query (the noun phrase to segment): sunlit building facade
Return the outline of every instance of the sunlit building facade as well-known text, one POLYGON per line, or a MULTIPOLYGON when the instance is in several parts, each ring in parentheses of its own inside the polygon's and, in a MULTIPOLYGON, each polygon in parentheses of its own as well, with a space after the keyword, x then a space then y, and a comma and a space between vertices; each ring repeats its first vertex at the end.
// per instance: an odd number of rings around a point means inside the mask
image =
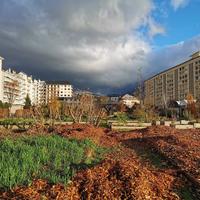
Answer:
POLYGON ((56 98, 58 99, 65 100, 71 98, 73 93, 73 88, 71 84, 67 81, 47 81, 46 84, 46 103, 50 102, 51 100, 56 98))
POLYGON ((33 79, 32 76, 29 76, 23 72, 17 72, 13 70, 9 69, 5 70, 2 69, 2 64, 3 58, 0 57, 0 99, 3 103, 12 103, 13 106, 20 108, 25 105, 25 99, 27 95, 29 96, 31 101, 32 105, 39 105, 43 104, 48 103, 50 99, 55 98, 55 97, 62 100, 73 97, 72 96, 72 85, 67 81, 47 81, 47 82, 39 80, 33 79), (13 97, 13 102, 11 102, 11 101, 13 97))
POLYGON ((170 103, 172 101, 177 101, 184 100, 186 99, 188 94, 191 94, 196 100, 200 100, 200 50, 192 55, 190 59, 178 65, 171 68, 160 73, 155 75, 149 79, 145 81, 144 85, 145 91, 145 96, 144 103, 147 105, 155 106, 156 107, 160 107, 170 103))
POLYGON ((0 57, 0 101, 3 101, 3 78, 2 65, 3 59, 4 58, 0 57))

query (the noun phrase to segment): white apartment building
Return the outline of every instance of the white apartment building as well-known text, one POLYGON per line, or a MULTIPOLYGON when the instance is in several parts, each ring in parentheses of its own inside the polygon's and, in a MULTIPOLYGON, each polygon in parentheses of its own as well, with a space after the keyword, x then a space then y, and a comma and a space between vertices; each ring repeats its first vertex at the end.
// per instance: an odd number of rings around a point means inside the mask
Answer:
POLYGON ((24 105, 22 104, 25 102, 21 102, 25 92, 22 87, 21 89, 20 87, 22 86, 23 79, 22 79, 23 77, 19 74, 14 71, 13 71, 10 69, 9 69, 5 71, 2 71, 3 77, 2 76, 3 84, 3 102, 6 102, 11 103, 16 106, 24 105))
POLYGON ((1 56, 0 58, 0 101, 3 101, 3 79, 2 66, 2 61, 4 60, 1 56))
POLYGON ((40 94, 41 87, 43 86, 43 91, 45 88, 46 87, 40 84, 42 82, 39 80, 33 80, 32 77, 22 72, 17 73, 17 72, 10 69, 7 70, 2 72, 3 74, 3 102, 7 102, 10 103, 10 95, 12 95, 14 99, 13 105, 15 105, 15 107, 20 107, 24 105, 26 96, 29 95, 30 99, 31 99, 32 105, 37 105, 43 101, 41 100, 45 98, 40 94), (11 89, 11 84, 15 82, 16 83, 14 87, 15 87, 15 90, 11 89))
POLYGON ((2 64, 3 58, 0 57, 0 100, 5 103, 6 102, 11 103, 11 96, 12 96, 14 100, 12 104, 16 109, 21 108, 24 106, 26 96, 29 95, 32 105, 38 105, 42 104, 47 103, 54 97, 58 98, 62 100, 67 99, 72 97, 72 86, 69 82, 65 81, 52 81, 47 82, 39 80, 33 79, 32 76, 28 76, 28 75, 22 72, 17 72, 11 69, 5 70, 2 69, 2 64))
POLYGON ((45 103, 46 101, 46 85, 45 81, 38 80, 34 80, 33 83, 34 90, 33 91, 33 101, 35 105, 40 105, 45 103))

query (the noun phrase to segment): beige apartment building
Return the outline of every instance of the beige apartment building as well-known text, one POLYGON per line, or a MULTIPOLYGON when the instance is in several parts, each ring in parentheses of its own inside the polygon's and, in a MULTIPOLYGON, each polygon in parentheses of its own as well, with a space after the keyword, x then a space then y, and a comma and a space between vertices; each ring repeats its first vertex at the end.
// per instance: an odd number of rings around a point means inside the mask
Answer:
POLYGON ((190 59, 180 64, 166 70, 160 73, 155 75, 144 82, 144 89, 145 94, 144 103, 147 105, 158 107, 161 107, 167 104, 171 101, 177 101, 184 100, 186 99, 188 94, 192 94, 195 100, 200 100, 200 50, 192 55, 190 59))
POLYGON ((71 98, 72 98, 73 90, 73 88, 71 84, 67 81, 47 81, 46 84, 46 103, 50 102, 52 99, 57 98, 62 99, 60 100, 65 100, 71 98))

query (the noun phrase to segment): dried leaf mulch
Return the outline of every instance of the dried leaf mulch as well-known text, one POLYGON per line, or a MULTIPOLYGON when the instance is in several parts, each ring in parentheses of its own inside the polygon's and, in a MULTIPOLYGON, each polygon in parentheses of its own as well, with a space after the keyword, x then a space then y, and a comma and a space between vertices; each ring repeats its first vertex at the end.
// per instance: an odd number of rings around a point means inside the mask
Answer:
POLYGON ((0 197, 1 200, 11 199, 20 200, 31 199, 35 200, 44 199, 55 199, 60 200, 69 199, 74 200, 85 199, 89 200, 114 199, 119 200, 126 199, 149 200, 155 199, 156 200, 176 200, 181 198, 173 191, 175 176, 168 173, 148 169, 142 165, 132 150, 123 148, 111 154, 100 164, 92 168, 79 172, 74 178, 67 188, 61 185, 51 185, 43 180, 35 180, 30 187, 19 187, 11 191, 3 193, 0 197))
POLYGON ((200 130, 196 129, 186 130, 179 130, 172 128, 159 126, 161 127, 151 127, 144 131, 143 134, 143 138, 147 143, 150 146, 170 160, 182 170, 187 172, 193 176, 200 184, 200 130))

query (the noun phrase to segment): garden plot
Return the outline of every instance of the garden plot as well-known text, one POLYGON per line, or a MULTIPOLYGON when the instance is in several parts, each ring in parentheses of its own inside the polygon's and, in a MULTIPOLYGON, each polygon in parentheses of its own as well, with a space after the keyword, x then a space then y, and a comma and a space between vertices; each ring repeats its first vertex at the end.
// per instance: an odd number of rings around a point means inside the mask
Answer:
MULTIPOLYGON (((137 149, 145 147, 150 150, 155 149, 158 138, 168 137, 168 143, 171 144, 175 142, 174 136, 182 133, 170 127, 151 127, 144 130, 125 132, 112 131, 108 129, 96 128, 90 125, 72 124, 74 125, 58 125, 49 128, 37 125, 33 126, 27 133, 29 137, 20 136, 8 139, 5 137, 0 138, 3 145, 1 146, 4 157, 4 163, 9 160, 8 165, 13 160, 14 165, 11 165, 10 169, 16 165, 18 170, 21 168, 16 164, 22 163, 23 168, 22 172, 24 179, 19 178, 19 171, 15 170, 9 170, 15 175, 12 175, 16 181, 9 182, 8 176, 2 175, 7 173, 5 167, 1 167, 1 184, 0 195, 0 199, 4 200, 11 199, 29 199, 33 200, 44 199, 55 199, 59 200, 68 199, 89 199, 93 200, 108 199, 130 199, 147 200, 151 199, 160 200, 166 199, 173 200, 195 200, 199 198, 198 193, 192 191, 193 183, 189 181, 179 174, 181 168, 172 167, 166 162, 158 159, 158 151, 151 153, 147 159, 159 161, 165 168, 156 168, 152 163, 147 164, 143 160, 143 155, 138 154, 137 149), (5 159, 11 154, 11 150, 13 154, 10 159, 5 159), (26 159, 28 162, 20 162, 26 159), (151 141, 154 136, 155 142, 151 141), (142 140, 144 146, 140 145, 142 140), (42 136, 37 133, 42 132, 42 136)), ((192 132, 192 140, 198 139, 198 132, 192 132)), ((186 132, 181 141, 182 146, 186 136, 186 132)), ((198 159, 198 154, 191 154, 195 159, 198 159)), ((196 147, 197 152, 199 143, 197 140, 196 147)), ((186 151, 190 151, 192 147, 188 147, 186 151)), ((186 145, 188 140, 191 135, 186 138, 186 145)), ((174 155, 179 159, 179 154, 174 155)), ((195 145, 193 140, 191 146, 195 145)), ((160 145, 158 148, 163 149, 160 145)), ((193 165, 194 168, 198 165, 193 165)))

